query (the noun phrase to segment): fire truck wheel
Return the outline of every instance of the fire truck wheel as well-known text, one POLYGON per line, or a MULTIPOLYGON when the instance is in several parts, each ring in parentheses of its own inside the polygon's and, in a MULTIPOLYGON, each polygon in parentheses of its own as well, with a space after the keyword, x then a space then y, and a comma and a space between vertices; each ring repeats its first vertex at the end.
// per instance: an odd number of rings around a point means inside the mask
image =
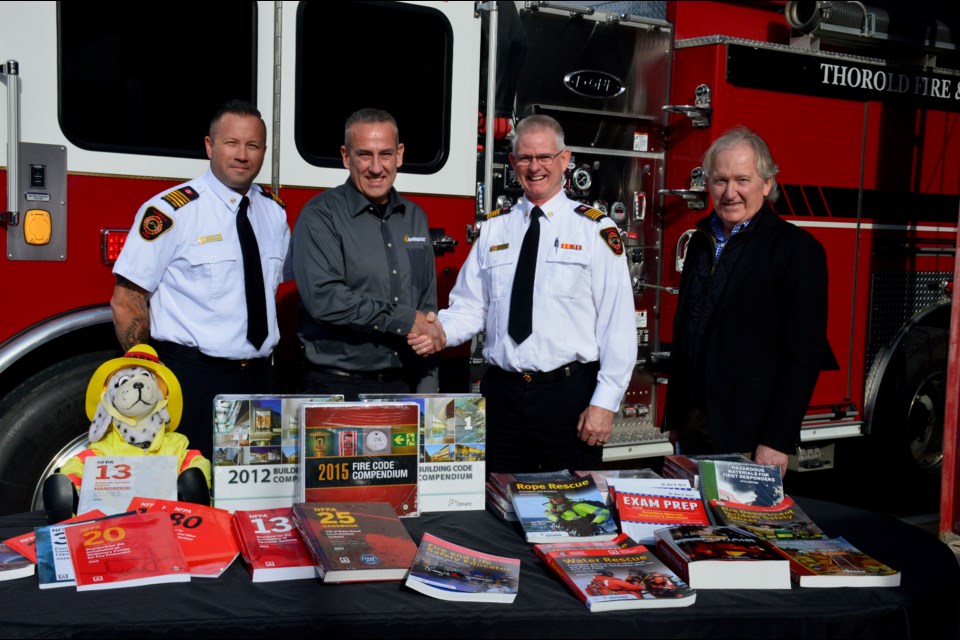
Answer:
POLYGON ((41 509, 40 490, 45 479, 69 457, 85 447, 89 422, 85 413, 85 391, 90 378, 97 366, 105 361, 118 356, 119 352, 103 351, 74 356, 35 374, 16 387, 0 401, 0 487, 0 515, 41 509))
POLYGON ((939 495, 939 480, 943 456, 942 452, 948 348, 948 331, 932 327, 915 327, 905 338, 892 365, 890 380, 885 379, 877 405, 870 438, 874 441, 874 461, 883 460, 886 469, 898 469, 897 473, 886 474, 896 480, 897 489, 909 495, 939 495))

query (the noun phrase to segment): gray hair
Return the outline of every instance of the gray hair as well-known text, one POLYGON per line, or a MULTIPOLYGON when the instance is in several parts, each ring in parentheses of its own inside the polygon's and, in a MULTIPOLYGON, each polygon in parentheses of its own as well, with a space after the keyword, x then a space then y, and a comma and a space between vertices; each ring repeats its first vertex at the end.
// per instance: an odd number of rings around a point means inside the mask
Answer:
POLYGON ((779 196, 779 191, 776 179, 779 169, 773 158, 768 146, 760 136, 748 128, 741 126, 737 126, 727 131, 714 141, 704 155, 701 166, 709 180, 716 157, 720 152, 741 144, 746 144, 754 151, 755 167, 758 173, 764 181, 771 180, 771 188, 765 199, 773 203, 779 196))
POLYGON ((382 109, 368 108, 363 108, 350 115, 346 121, 344 129, 344 146, 349 149, 350 145, 349 137, 351 129, 354 125, 359 124, 389 123, 393 127, 397 144, 399 144, 399 133, 397 124, 395 118, 388 112, 382 109))
POLYGON ((551 116, 540 114, 536 114, 524 118, 518 122, 515 128, 512 140, 512 151, 516 151, 517 142, 520 137, 529 131, 546 129, 551 131, 556 135, 557 148, 559 152, 565 148, 564 133, 562 128, 559 122, 551 116))

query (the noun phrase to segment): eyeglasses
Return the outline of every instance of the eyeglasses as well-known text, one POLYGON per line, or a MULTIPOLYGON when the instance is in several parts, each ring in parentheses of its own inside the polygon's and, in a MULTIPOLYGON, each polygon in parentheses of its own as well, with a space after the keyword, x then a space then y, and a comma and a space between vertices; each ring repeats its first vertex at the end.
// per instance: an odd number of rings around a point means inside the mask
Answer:
POLYGON ((559 155, 563 153, 563 149, 553 154, 524 155, 515 157, 514 161, 517 166, 524 167, 530 166, 535 159, 541 166, 550 166, 559 155))

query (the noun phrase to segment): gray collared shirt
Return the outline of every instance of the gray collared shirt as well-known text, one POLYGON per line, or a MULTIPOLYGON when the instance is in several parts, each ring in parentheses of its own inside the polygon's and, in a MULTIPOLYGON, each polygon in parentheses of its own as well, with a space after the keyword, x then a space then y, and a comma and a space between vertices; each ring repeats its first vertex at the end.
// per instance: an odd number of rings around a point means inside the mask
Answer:
POLYGON ((367 372, 404 367, 423 368, 423 374, 419 392, 436 392, 436 360, 424 361, 409 348, 405 338, 414 324, 416 310, 437 311, 435 265, 426 214, 420 207, 391 190, 383 218, 349 178, 345 184, 319 194, 305 205, 295 225, 292 246, 292 265, 301 303, 299 334, 309 361, 317 365, 355 372, 367 372))

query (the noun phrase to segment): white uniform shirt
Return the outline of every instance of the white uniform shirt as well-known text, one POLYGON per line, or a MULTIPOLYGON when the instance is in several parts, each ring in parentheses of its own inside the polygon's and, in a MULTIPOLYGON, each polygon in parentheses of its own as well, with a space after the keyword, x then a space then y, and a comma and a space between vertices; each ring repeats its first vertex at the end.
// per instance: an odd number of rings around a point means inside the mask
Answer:
POLYGON ((248 216, 257 239, 264 276, 269 335, 258 352, 246 339, 247 321, 242 254, 236 228, 236 216, 242 196, 224 185, 209 171, 202 177, 159 194, 142 206, 113 270, 149 292, 150 327, 152 338, 199 348, 201 352, 216 357, 243 359, 268 356, 279 341, 279 331, 276 314, 276 292, 284 271, 284 264, 289 248, 290 230, 284 209, 257 185, 253 185, 247 195, 250 199, 248 216), (191 188, 200 196, 176 208, 162 197, 183 187, 191 188), (169 227, 148 241, 141 232, 145 214, 160 220, 169 227), (165 215, 172 223, 161 219, 165 215))
POLYGON ((600 361, 598 383, 590 404, 616 412, 635 366, 637 345, 633 297, 626 260, 615 224, 607 216, 594 220, 573 210, 581 205, 560 193, 541 207, 545 215, 539 219, 541 225, 533 303, 533 334, 519 346, 508 334, 509 309, 514 275, 522 241, 529 223, 532 205, 523 199, 507 211, 486 220, 449 296, 450 307, 438 313, 450 346, 461 344, 485 328, 487 334, 483 353, 487 362, 508 371, 550 371, 571 362, 600 361))

